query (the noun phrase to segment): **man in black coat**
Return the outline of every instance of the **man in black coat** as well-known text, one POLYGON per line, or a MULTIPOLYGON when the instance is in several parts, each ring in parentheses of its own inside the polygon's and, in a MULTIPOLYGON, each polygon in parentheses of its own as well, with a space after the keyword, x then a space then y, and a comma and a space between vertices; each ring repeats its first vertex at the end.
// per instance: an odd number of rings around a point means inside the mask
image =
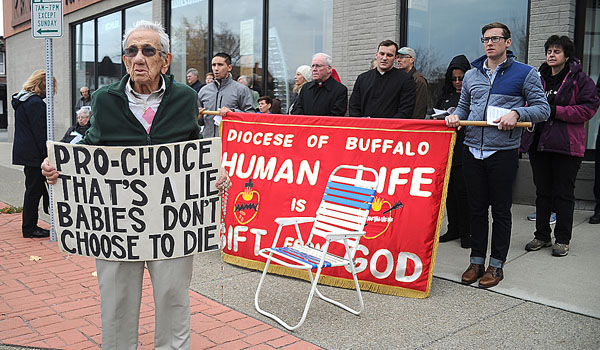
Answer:
POLYGON ((199 81, 198 77, 199 73, 197 69, 193 68, 189 68, 186 73, 186 79, 189 86, 191 87, 198 93, 201 88, 206 85, 200 81, 199 81))
POLYGON ((416 92, 415 82, 409 74, 394 67, 394 63, 397 55, 397 44, 391 40, 385 40, 379 44, 376 55, 376 69, 372 69, 359 75, 355 83, 349 103, 349 113, 350 117, 403 118, 411 118, 415 106, 416 92))
POLYGON ((313 81, 307 84, 303 87, 293 108, 292 114, 326 116, 345 116, 347 105, 347 87, 337 81, 331 76, 332 70, 332 59, 329 55, 322 53, 318 53, 313 56, 311 68, 312 70, 313 81))
POLYGON ((82 107, 87 106, 91 106, 91 97, 89 89, 86 85, 80 88, 80 90, 81 98, 76 102, 75 107, 75 111, 79 111, 82 107))

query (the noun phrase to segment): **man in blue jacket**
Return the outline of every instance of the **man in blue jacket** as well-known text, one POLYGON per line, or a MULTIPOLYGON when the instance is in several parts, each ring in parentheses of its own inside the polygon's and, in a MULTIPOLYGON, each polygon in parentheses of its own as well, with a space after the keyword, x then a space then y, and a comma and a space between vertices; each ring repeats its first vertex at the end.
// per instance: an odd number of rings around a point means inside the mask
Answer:
POLYGON ((462 276, 462 283, 471 284, 481 277, 478 287, 485 288, 497 285, 503 278, 503 268, 509 248, 512 221, 511 217, 512 189, 518 166, 518 151, 522 129, 515 129, 517 121, 528 122, 540 122, 548 119, 550 112, 538 72, 532 67, 516 61, 509 48, 512 42, 509 28, 501 23, 495 22, 485 25, 482 29, 482 39, 485 55, 472 62, 473 69, 469 70, 465 75, 459 103, 454 115, 446 116, 446 124, 450 127, 459 127, 459 120, 486 121, 498 127, 467 126, 465 132, 463 160, 464 175, 469 184, 468 188, 468 197, 471 214, 472 247, 469 266, 462 276), (488 209, 492 206, 492 246, 488 268, 484 271, 484 266, 487 254, 488 232, 488 209))

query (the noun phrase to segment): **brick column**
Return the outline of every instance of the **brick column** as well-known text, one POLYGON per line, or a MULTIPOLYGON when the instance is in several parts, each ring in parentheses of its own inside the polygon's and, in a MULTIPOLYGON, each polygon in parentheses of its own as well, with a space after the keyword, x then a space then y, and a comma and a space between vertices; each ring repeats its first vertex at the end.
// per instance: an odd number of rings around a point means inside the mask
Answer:
POLYGON ((534 67, 538 67, 545 61, 545 55, 543 46, 548 37, 554 34, 559 35, 566 35, 573 40, 575 28, 575 0, 531 0, 530 11, 529 37, 528 50, 528 63, 534 67))
POLYGON ((350 94, 356 78, 359 74, 368 70, 371 61, 375 56, 378 43, 384 40, 389 39, 398 42, 400 29, 399 13, 401 0, 388 1, 382 0, 363 1, 359 0, 333 0, 333 50, 332 54, 334 68, 338 71, 342 81, 348 88, 350 94))

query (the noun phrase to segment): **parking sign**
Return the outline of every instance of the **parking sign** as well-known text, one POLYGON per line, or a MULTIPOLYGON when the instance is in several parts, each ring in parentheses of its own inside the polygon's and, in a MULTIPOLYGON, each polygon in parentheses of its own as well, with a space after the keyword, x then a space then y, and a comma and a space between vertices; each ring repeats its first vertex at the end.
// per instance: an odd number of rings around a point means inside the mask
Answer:
POLYGON ((62 0, 32 0, 31 17, 31 33, 34 38, 55 38, 62 37, 63 17, 63 7, 62 0))

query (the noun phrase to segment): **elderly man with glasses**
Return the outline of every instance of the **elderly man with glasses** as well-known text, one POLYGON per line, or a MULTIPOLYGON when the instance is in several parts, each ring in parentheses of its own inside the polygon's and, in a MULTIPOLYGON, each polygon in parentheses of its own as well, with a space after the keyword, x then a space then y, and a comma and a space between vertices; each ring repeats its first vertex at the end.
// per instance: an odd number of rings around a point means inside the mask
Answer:
MULTIPOLYGON (((90 128, 80 143, 89 145, 126 146, 152 145, 199 139, 197 96, 193 90, 183 84, 174 82, 173 76, 166 75, 172 58, 169 47, 169 38, 160 24, 141 21, 125 32, 123 43, 123 60, 128 72, 120 81, 103 87, 95 92, 92 104, 93 117, 90 128)), ((96 264, 101 297, 102 349, 137 349, 139 319, 144 269, 146 265, 151 276, 155 306, 155 349, 190 349, 190 311, 189 290, 193 266, 193 256, 152 261, 112 261, 97 259, 96 264)), ((42 172, 50 184, 56 183, 59 174, 46 158, 42 166, 42 172)), ((222 175, 217 182, 217 189, 226 189, 230 181, 222 175)))
POLYGON ((414 109, 411 115, 412 118, 419 119, 425 119, 428 108, 428 102, 429 98, 428 91, 428 85, 427 81, 420 71, 415 69, 416 52, 411 47, 403 47, 396 52, 398 52, 397 59, 398 68, 408 73, 414 80, 416 88, 416 99, 414 109))
POLYGON ((506 25, 495 21, 482 27, 482 41, 485 54, 471 63, 474 68, 467 71, 463 79, 460 99, 454 115, 446 116, 446 124, 451 127, 459 127, 460 120, 492 122, 496 127, 467 126, 465 132, 463 159, 463 171, 468 184, 467 188, 469 205, 471 213, 471 244, 470 265, 462 276, 462 283, 471 284, 481 277, 478 287, 485 288, 496 286, 503 278, 503 269, 509 249, 512 220, 511 214, 512 198, 512 189, 518 166, 518 150, 521 140, 522 128, 515 129, 517 121, 540 122, 549 118, 550 110, 539 75, 535 68, 516 61, 509 48, 512 42, 510 31, 506 25), (491 253, 487 270, 484 268, 487 252, 489 223, 488 218, 490 205, 493 219, 492 228, 491 253))
POLYGON ((91 106, 91 97, 89 89, 86 85, 80 88, 80 90, 81 98, 77 100, 76 104, 75 105, 75 111, 79 111, 82 107, 87 106, 91 106))
POLYGON ((324 116, 344 116, 346 113, 348 97, 347 96, 347 87, 335 80, 332 76, 332 57, 324 53, 317 53, 313 57, 311 66, 313 81, 305 85, 300 92, 292 110, 292 114, 324 116))

